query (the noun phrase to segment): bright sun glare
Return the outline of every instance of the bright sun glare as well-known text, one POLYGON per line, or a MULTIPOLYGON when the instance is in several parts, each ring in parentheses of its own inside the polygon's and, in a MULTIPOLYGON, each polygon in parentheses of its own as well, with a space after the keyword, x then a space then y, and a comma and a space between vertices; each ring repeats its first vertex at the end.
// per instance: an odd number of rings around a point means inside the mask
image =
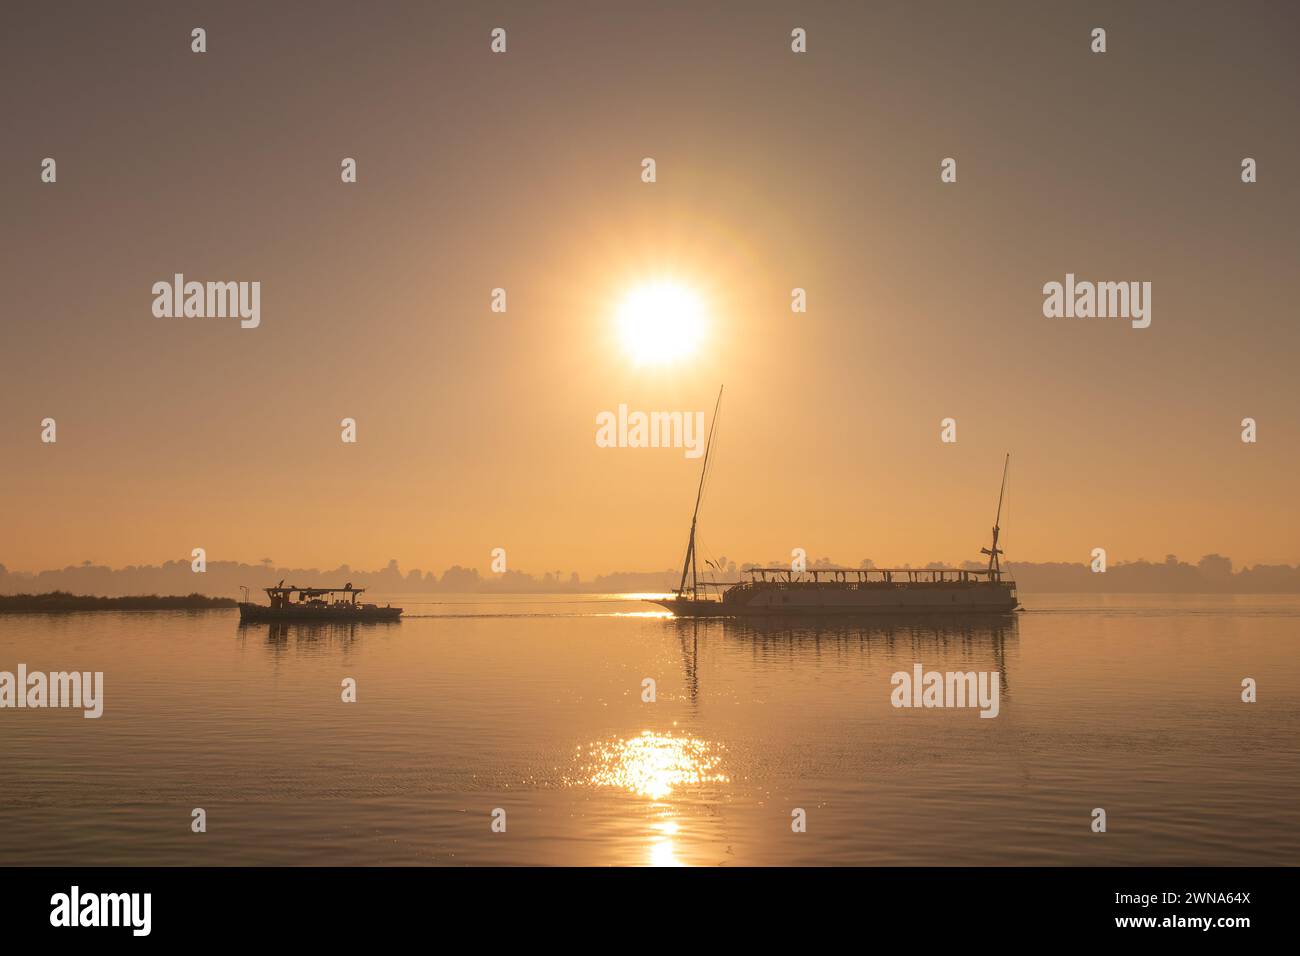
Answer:
POLYGON ((619 306, 617 317, 619 336, 625 350, 635 363, 658 365, 672 363, 693 354, 704 336, 703 306, 698 296, 686 286, 670 281, 658 281, 639 286, 630 291, 619 306))

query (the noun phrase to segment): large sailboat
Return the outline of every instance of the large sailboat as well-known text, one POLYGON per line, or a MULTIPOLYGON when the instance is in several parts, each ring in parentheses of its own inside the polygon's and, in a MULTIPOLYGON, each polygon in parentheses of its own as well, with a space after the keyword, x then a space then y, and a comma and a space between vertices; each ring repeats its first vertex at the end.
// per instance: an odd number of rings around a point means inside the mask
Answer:
POLYGON ((797 570, 793 567, 754 567, 746 570, 747 580, 735 582, 703 581, 697 571, 696 530, 722 393, 720 389, 708 438, 680 583, 671 596, 646 600, 668 609, 677 617, 708 617, 930 614, 962 615, 1012 612, 1019 607, 1015 581, 1003 573, 1000 563, 999 533, 1010 455, 1005 459, 991 546, 980 551, 989 558, 986 569, 873 568, 797 570))

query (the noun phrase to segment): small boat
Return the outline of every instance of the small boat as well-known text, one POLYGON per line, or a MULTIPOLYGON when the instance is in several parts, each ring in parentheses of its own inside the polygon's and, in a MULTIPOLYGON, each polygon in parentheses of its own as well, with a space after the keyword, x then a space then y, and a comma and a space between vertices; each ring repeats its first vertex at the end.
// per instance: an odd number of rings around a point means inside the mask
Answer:
POLYGON ((1020 608, 1015 582, 1000 567, 999 526, 1010 456, 1005 461, 991 547, 980 549, 988 558, 987 569, 914 568, 804 569, 792 567, 755 567, 747 570, 748 580, 728 582, 702 581, 698 576, 696 554, 696 527, 710 459, 713 431, 721 401, 720 391, 709 433, 680 585, 669 597, 644 599, 670 611, 676 618, 735 617, 934 615, 1006 614, 1020 608))
POLYGON ((403 608, 362 603, 358 600, 366 588, 354 588, 350 582, 342 588, 301 588, 294 586, 285 587, 283 579, 277 586, 264 589, 270 600, 270 606, 255 604, 247 600, 239 602, 240 622, 282 621, 287 620, 356 622, 361 621, 393 621, 399 619, 403 608))

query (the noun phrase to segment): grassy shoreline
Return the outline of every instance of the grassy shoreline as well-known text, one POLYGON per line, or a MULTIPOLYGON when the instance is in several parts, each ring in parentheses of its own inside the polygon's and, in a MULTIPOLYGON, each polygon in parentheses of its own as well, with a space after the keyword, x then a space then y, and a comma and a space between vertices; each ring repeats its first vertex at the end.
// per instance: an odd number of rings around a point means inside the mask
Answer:
POLYGON ((216 598, 194 593, 187 595, 146 595, 115 597, 104 597, 89 595, 75 595, 68 592, 55 591, 39 594, 0 595, 0 613, 100 611, 199 610, 235 608, 238 602, 229 598, 216 598))

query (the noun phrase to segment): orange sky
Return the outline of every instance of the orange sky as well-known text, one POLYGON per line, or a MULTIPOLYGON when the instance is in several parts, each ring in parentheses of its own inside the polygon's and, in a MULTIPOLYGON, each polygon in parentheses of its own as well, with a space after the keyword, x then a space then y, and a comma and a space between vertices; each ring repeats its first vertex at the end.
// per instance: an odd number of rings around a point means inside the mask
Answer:
POLYGON ((492 547, 506 547, 511 568, 583 574, 679 564, 700 464, 674 449, 598 449, 594 416, 605 409, 706 410, 726 383, 716 460, 701 526, 702 555, 785 560, 794 546, 850 564, 967 560, 987 541, 1004 450, 1014 454, 1003 542, 1010 560, 1084 560, 1098 546, 1114 560, 1223 552, 1240 563, 1299 561, 1297 358, 1296 15, 1272 4, 1219 12, 1176 5, 1054 5, 819 7, 795 14, 789 4, 501 5, 490 14, 420 5, 323 5, 309 18, 251 4, 155 4, 149 17, 28 12, 15 18, 2 173, 5 349, 0 357, 0 564, 28 570, 78 563, 159 563, 205 546, 209 559, 352 567, 488 565, 492 547), (615 304, 631 286, 664 275, 698 290, 709 316, 704 351, 671 367, 637 367, 613 336, 615 304), (235 319, 155 319, 150 287, 179 271, 191 279, 261 281, 261 328, 241 331, 235 319), (1153 283, 1153 324, 1043 318, 1041 286, 1065 277, 1153 283), (1090 54, 1087 32, 1106 25, 1110 52, 1090 54), (488 52, 488 30, 508 28, 508 54, 488 52), (789 29, 808 29, 809 54, 789 53, 789 29), (207 25, 209 53, 189 52, 192 26, 207 25), (1259 183, 1239 182, 1241 157, 1259 160, 1259 183), (358 158, 359 182, 339 183, 342 157, 358 158), (958 159, 958 183, 939 184, 938 163, 958 159), (39 182, 42 157, 58 159, 58 183, 39 182), (340 418, 357 419, 359 443, 340 442, 340 418), (941 418, 958 419, 957 444, 939 442, 941 418), (808 313, 790 313, 792 287, 808 289, 808 313), (1239 441, 1244 416, 1258 419, 1259 443, 1239 441), (58 444, 39 442, 44 417, 58 420, 58 444), (658 183, 639 181, 643 156, 657 159, 658 183), (488 310, 495 286, 508 289, 508 313, 488 310))

